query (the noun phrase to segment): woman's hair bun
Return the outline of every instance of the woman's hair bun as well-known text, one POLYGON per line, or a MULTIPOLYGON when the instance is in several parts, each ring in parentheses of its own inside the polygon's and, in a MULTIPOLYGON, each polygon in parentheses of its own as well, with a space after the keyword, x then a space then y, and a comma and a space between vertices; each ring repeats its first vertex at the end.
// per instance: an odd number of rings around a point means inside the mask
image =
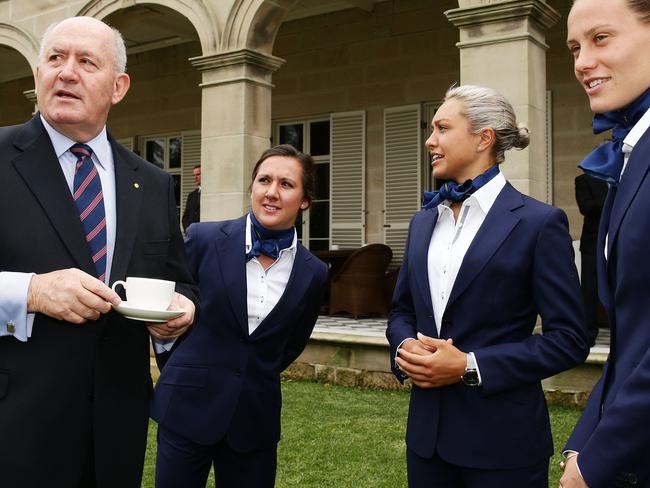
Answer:
POLYGON ((529 128, 523 123, 518 123, 518 136, 514 142, 513 147, 520 149, 524 149, 529 145, 530 141, 529 128))

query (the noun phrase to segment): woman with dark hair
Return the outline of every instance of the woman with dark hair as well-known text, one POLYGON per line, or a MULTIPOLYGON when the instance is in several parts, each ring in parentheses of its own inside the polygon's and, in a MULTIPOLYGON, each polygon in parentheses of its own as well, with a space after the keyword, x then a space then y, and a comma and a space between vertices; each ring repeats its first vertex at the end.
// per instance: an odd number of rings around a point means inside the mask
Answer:
POLYGON ((569 12, 567 45, 573 56, 575 76, 587 95, 593 113, 593 133, 602 133, 611 130, 611 140, 600 146, 585 158, 580 166, 586 174, 609 183, 609 191, 602 210, 596 252, 599 297, 607 312, 611 331, 610 351, 601 378, 592 391, 584 412, 565 447, 566 467, 560 485, 565 488, 650 487, 650 436, 646 430, 650 420, 650 311, 647 288, 650 271, 648 252, 650 248, 650 97, 650 0, 576 0, 569 12))
POLYGON ((217 486, 261 488, 274 486, 276 467, 276 449, 280 436, 280 417, 281 405, 280 374, 303 351, 316 321, 326 283, 327 267, 298 243, 294 223, 300 211, 309 207, 314 193, 313 159, 286 144, 265 150, 253 170, 251 187, 251 211, 241 218, 229 221, 196 223, 189 228, 186 245, 191 271, 200 289, 201 305, 199 318, 191 333, 174 351, 163 369, 154 393, 152 416, 159 424, 156 487, 204 487, 212 464, 217 486))
POLYGON ((528 129, 517 124, 513 108, 501 94, 489 88, 468 85, 451 88, 431 122, 432 132, 426 143, 435 177, 448 181, 438 192, 426 192, 424 208, 411 221, 404 259, 397 282, 387 330, 394 373, 402 381, 408 377, 413 382, 406 435, 408 480, 410 488, 547 488, 548 466, 553 449, 550 425, 541 380, 581 363, 588 353, 579 285, 566 215, 560 210, 521 194, 506 180, 499 168, 506 150, 528 146, 528 129), (532 333, 540 315, 543 334, 532 333))

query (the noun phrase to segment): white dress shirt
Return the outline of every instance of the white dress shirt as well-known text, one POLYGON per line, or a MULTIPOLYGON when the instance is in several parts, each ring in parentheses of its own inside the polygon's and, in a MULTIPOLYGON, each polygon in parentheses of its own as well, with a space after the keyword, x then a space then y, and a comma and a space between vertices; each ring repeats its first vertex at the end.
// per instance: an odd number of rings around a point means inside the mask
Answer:
MULTIPOLYGON (((294 238, 291 246, 280 251, 277 259, 266 271, 256 256, 246 263, 247 306, 249 335, 253 333, 260 324, 277 304, 285 290, 294 264, 297 247, 297 236, 294 229, 294 238)), ((246 255, 252 248, 251 225, 250 214, 246 219, 246 239, 244 251, 246 255)))
POLYGON ((438 219, 433 231, 428 251, 427 266, 434 316, 438 334, 440 334, 442 320, 452 288, 466 253, 494 202, 506 183, 505 177, 500 171, 495 177, 462 202, 457 221, 454 216, 449 200, 438 205, 438 219))
MULTIPOLYGON (((33 273, 11 272, 0 272, 0 336, 12 335, 17 339, 24 342, 31 337, 34 317, 34 313, 27 313, 27 298, 29 286, 33 273)), ((105 281, 108 285, 115 243, 116 227, 116 208, 114 163, 112 151, 107 136, 105 126, 100 133, 93 139, 86 143, 93 151, 92 159, 97 168, 101 180, 106 218, 107 242, 107 255, 105 281)), ((76 161, 77 157, 70 152, 70 148, 75 142, 51 127, 41 114, 41 120, 49 136, 72 195, 76 161)))

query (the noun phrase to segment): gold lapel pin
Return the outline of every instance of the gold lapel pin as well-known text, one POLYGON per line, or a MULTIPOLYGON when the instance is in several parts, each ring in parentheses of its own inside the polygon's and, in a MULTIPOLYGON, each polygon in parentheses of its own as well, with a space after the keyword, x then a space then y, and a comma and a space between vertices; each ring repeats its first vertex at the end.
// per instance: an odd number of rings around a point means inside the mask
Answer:
POLYGON ((139 183, 135 182, 133 186, 135 187, 133 188, 139 189, 140 186, 139 183))

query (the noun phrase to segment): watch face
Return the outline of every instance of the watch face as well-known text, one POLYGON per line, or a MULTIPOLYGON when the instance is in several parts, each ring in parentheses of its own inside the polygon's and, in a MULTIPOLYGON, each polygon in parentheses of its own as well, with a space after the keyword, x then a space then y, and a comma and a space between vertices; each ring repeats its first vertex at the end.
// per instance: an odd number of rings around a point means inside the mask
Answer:
POLYGON ((463 383, 467 386, 478 386, 479 382, 478 372, 474 369, 466 370, 462 377, 462 379, 463 383))

